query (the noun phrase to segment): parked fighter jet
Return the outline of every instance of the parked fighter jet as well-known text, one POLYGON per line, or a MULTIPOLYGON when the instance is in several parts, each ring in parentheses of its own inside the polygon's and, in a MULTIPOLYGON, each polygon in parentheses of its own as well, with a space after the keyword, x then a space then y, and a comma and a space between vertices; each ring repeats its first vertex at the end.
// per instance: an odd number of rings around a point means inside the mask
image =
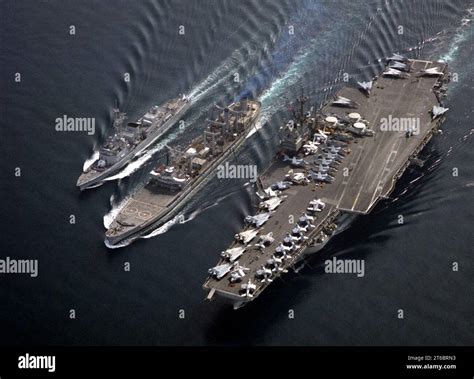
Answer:
POLYGON ((298 243, 305 239, 308 239, 308 237, 304 236, 303 233, 304 233, 308 230, 305 228, 301 227, 298 225, 296 225, 292 230, 291 234, 291 238, 297 243, 298 243))
POLYGON ((387 68, 382 74, 382 76, 387 76, 397 78, 407 78, 410 76, 409 74, 393 68, 387 68))
POLYGON ((237 247, 225 250, 226 251, 221 252, 221 257, 228 259, 231 262, 233 262, 242 255, 246 248, 245 246, 241 246, 237 247))
POLYGON ((317 145, 319 145, 328 141, 328 135, 326 135, 323 131, 319 130, 315 132, 313 136, 313 143, 317 145))
POLYGON ((274 233, 270 232, 268 234, 260 236, 260 238, 259 243, 255 244, 255 247, 257 247, 261 249, 263 249, 268 246, 272 244, 274 241, 273 234, 274 233))
POLYGON ((299 158, 295 157, 290 158, 288 155, 284 154, 283 159, 283 161, 290 161, 290 165, 294 167, 304 167, 307 163, 302 158, 298 159, 299 158))
POLYGON ((260 280, 260 282, 265 282, 270 283, 274 280, 271 278, 273 275, 272 271, 264 266, 261 267, 261 268, 256 271, 256 278, 260 280))
POLYGON ((298 225, 305 230, 314 229, 315 227, 316 226, 311 223, 314 221, 314 217, 310 216, 305 213, 300 217, 298 221, 298 225))
POLYGON ((355 108, 359 105, 354 101, 345 97, 340 96, 336 96, 336 97, 332 102, 331 104, 335 106, 351 108, 355 108))
POLYGON ((318 173, 312 172, 310 172, 310 176, 314 181, 327 183, 331 183, 334 179, 333 177, 328 174, 324 174, 317 172, 318 173))
POLYGON ((284 249, 288 252, 290 252, 294 250, 295 246, 290 234, 287 234, 283 240, 283 241, 281 244, 284 249))
POLYGON ((292 183, 288 181, 281 181, 276 183, 271 186, 271 189, 275 190, 279 190, 281 191, 286 189, 290 187, 292 183))
POLYGON ((333 160, 335 159, 325 157, 321 155, 320 157, 319 155, 317 162, 324 166, 336 166, 337 164, 338 163, 333 160))
POLYGON ((360 87, 361 91, 365 93, 366 95, 370 95, 371 89, 372 89, 373 81, 369 81, 367 82, 357 82, 357 83, 360 87))
POLYGON ((325 209, 326 204, 319 199, 314 199, 316 200, 312 200, 309 204, 309 206, 307 209, 308 211, 315 212, 320 212, 325 209))
POLYGON ((387 58, 387 62, 394 61, 405 63, 408 62, 408 58, 406 58, 406 57, 396 53, 395 52, 392 56, 387 58))
POLYGON ((260 202, 259 207, 265 209, 269 211, 273 211, 274 210, 279 206, 286 196, 282 197, 274 197, 262 202, 260 202))
POLYGON ((229 279, 231 283, 240 282, 245 275, 246 275, 245 272, 250 270, 249 269, 249 268, 242 266, 240 266, 238 262, 236 262, 231 273, 230 274, 230 279, 229 279))
POLYGON ((277 197, 279 191, 277 192, 272 190, 271 187, 265 188, 263 192, 259 191, 256 191, 257 196, 262 200, 268 199, 273 197, 277 197))
POLYGON ((389 68, 391 68, 402 71, 408 72, 410 69, 410 67, 408 63, 404 63, 397 61, 391 61, 388 65, 389 68))
POLYGON ((243 284, 241 287, 241 296, 244 297, 249 298, 253 298, 256 288, 257 288, 255 284, 254 285, 250 279, 249 279, 247 283, 243 284))
POLYGON ((446 108, 439 106, 434 105, 432 111, 431 110, 432 115, 432 119, 434 119, 442 115, 448 111, 449 109, 450 108, 446 108))
POLYGON ((269 211, 271 212, 262 213, 252 216, 246 216, 245 220, 246 222, 255 226, 258 228, 259 227, 266 223, 270 217, 273 213, 273 212, 269 211))
POLYGON ((308 141, 307 143, 303 145, 303 151, 306 157, 308 155, 315 154, 318 150, 318 145, 316 142, 308 141))
POLYGON ((209 269, 208 272, 211 276, 219 280, 223 277, 232 269, 233 265, 232 263, 223 263, 225 264, 218 265, 209 269))
POLYGON ((438 67, 433 67, 431 68, 425 69, 420 71, 418 74, 418 76, 441 76, 445 74, 439 70, 441 69, 438 67))
POLYGON ((266 261, 266 267, 267 267, 273 272, 285 272, 285 270, 282 266, 282 262, 281 258, 275 257, 274 254, 271 258, 266 261))
POLYGON ((285 249, 283 245, 280 243, 275 249, 274 255, 276 258, 285 259, 290 259, 293 257, 287 253, 289 253, 288 249, 285 249))
POLYGON ((302 217, 304 217, 308 220, 312 222, 313 220, 314 222, 314 217, 309 215, 306 213, 304 213, 302 217))
POLYGON ((343 158, 337 153, 334 153, 328 152, 324 154, 324 157, 328 159, 338 161, 338 162, 342 161, 343 158))
POLYGON ((337 170, 327 165, 325 166, 321 164, 320 164, 314 168, 313 171, 318 172, 325 174, 327 174, 332 173, 337 171, 337 170))
POLYGON ((342 148, 343 147, 340 147, 332 145, 332 146, 325 147, 323 150, 323 152, 333 154, 337 154, 344 155, 346 154, 342 148))
POLYGON ((306 177, 304 173, 300 172, 298 172, 294 173, 293 170, 290 170, 286 177, 290 179, 293 183, 298 184, 309 183, 309 179, 306 177))
POLYGON ((254 229, 251 229, 237 234, 235 235, 235 239, 245 244, 247 244, 258 234, 258 230, 254 229))

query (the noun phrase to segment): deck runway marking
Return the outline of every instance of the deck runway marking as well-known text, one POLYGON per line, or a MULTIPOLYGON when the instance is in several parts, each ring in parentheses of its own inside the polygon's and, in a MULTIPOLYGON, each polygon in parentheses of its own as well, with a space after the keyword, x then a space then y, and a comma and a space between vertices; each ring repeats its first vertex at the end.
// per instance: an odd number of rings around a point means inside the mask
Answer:
MULTIPOLYGON (((343 198, 347 188, 348 188, 347 183, 348 185, 352 178, 352 177, 350 174, 349 176, 339 199, 338 204, 337 202, 337 207, 339 207, 341 202, 343 198)), ((363 151, 364 151, 363 147, 360 147, 357 151, 359 154, 357 158, 353 157, 350 164, 354 163, 354 167, 355 165, 354 161, 356 160, 358 161, 362 155, 363 151)))
MULTIPOLYGON (((357 167, 357 166, 360 162, 362 156, 367 144, 367 140, 363 140, 363 145, 361 146, 359 145, 357 150, 358 154, 357 158, 352 158, 349 164, 351 166, 357 167)), ((339 199, 337 206, 339 207, 341 203, 345 193, 348 187, 347 184, 349 184, 354 176, 350 174, 347 180, 344 184, 344 188, 339 199)), ((374 123, 378 116, 381 110, 381 108, 377 108, 377 110, 374 115, 372 122, 374 123)))
MULTIPOLYGON (((371 207, 375 200, 374 199, 378 197, 381 193, 385 187, 388 182, 387 178, 383 176, 383 173, 382 176, 380 180, 379 179, 378 187, 381 187, 381 190, 377 189, 374 193, 371 199, 370 203, 370 207, 371 207)), ((422 81, 420 81, 415 85, 415 89, 412 93, 411 91, 413 97, 418 97, 419 86, 421 85, 422 81)), ((397 145, 397 150, 393 150, 391 154, 393 153, 397 154, 401 144, 403 140, 404 139, 400 138, 397 145)), ((383 171, 384 172, 389 172, 392 170, 387 168, 388 160, 383 171)), ((424 134, 425 136, 430 129, 429 126, 424 134)), ((427 67, 425 63, 425 68, 427 67)))
POLYGON ((377 187, 372 196, 369 205, 369 209, 371 208, 374 203, 374 198, 378 197, 382 191, 388 181, 387 180, 384 176, 384 173, 392 171, 387 166, 392 158, 392 154, 394 157, 394 162, 398 152, 398 150, 403 140, 399 139, 396 141, 396 145, 397 145, 395 150, 392 150, 384 166, 384 170, 381 172, 379 181, 378 182, 377 187))
POLYGON ((155 208, 153 209, 161 208, 163 208, 158 205, 144 202, 134 199, 133 198, 132 203, 134 202, 145 205, 146 207, 155 208))
MULTIPOLYGON (((365 187, 364 185, 367 180, 370 176, 371 170, 375 162, 375 159, 372 159, 369 166, 366 171, 366 173, 359 187, 360 187, 355 199, 352 205, 351 210, 354 210, 358 201, 359 198, 362 191, 365 187)), ((379 149, 381 148, 382 144, 378 144, 376 149, 373 155, 373 157, 377 157, 378 155, 379 149)))
POLYGON ((138 209, 134 207, 126 207, 128 208, 124 208, 124 213, 130 214, 137 213, 138 211, 138 209))
POLYGON ((145 220, 149 218, 150 218, 151 214, 151 212, 145 211, 141 211, 143 212, 139 212, 138 215, 141 219, 145 219, 145 220))
POLYGON ((134 202, 146 205, 147 206, 148 206, 151 204, 144 202, 134 199, 131 201, 134 202))
MULTIPOLYGON (((384 179, 384 173, 387 168, 390 173, 391 169, 387 167, 390 160, 393 154, 397 155, 399 146, 400 147, 402 139, 399 139, 396 148, 390 152, 389 156, 384 166, 384 170, 380 172, 378 185, 379 187, 384 179)), ((352 205, 351 210, 354 210, 358 201, 363 188, 364 188, 363 184, 365 183, 367 176, 366 176, 352 205)), ((391 113, 398 113, 400 109, 398 105, 402 103, 403 91, 400 91, 398 97, 394 103, 397 104, 396 111, 391 113)), ((374 199, 377 195, 378 190, 375 190, 371 198, 370 202, 366 211, 368 211, 371 207, 373 205, 374 199)), ((413 92, 410 93, 414 94, 411 96, 418 96, 418 91, 422 81, 418 81, 413 92)), ((378 148, 377 149, 373 156, 377 156, 378 148)), ((372 167, 372 163, 369 167, 368 172, 372 167)), ((404 83, 404 86, 408 85, 410 83, 404 83)))

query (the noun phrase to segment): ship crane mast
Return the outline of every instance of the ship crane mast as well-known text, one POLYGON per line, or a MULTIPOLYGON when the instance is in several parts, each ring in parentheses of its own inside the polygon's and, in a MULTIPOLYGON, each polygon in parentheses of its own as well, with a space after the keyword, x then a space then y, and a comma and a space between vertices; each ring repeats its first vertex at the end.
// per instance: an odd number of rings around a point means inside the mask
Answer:
POLYGON ((308 97, 304 95, 304 88, 302 88, 301 91, 301 95, 297 100, 300 106, 300 111, 298 115, 296 117, 299 122, 300 127, 302 127, 305 120, 304 110, 304 106, 308 99, 308 97))
POLYGON ((176 157, 180 157, 184 156, 185 153, 183 151, 176 148, 170 146, 166 144, 165 146, 167 151, 166 155, 167 159, 167 161, 166 165, 169 166, 175 164, 173 163, 180 159, 178 158, 177 160, 176 157))
POLYGON ((219 135, 219 133, 217 133, 209 131, 205 131, 204 133, 205 141, 206 146, 208 146, 210 139, 210 151, 212 155, 215 155, 216 151, 216 137, 220 136, 219 135))
POLYGON ((118 106, 118 102, 119 101, 115 100, 115 104, 113 110, 113 124, 115 129, 119 129, 122 127, 123 123, 126 118, 126 113, 122 112, 121 113, 118 106))

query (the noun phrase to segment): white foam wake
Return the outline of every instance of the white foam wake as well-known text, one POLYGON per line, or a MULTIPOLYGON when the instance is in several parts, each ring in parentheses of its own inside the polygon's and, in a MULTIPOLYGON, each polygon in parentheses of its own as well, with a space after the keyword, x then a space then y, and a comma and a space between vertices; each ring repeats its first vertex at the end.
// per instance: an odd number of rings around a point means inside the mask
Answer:
POLYGON ((264 113, 260 113, 260 114, 255 122, 254 126, 252 128, 248 133, 246 137, 246 139, 250 137, 263 127, 268 120, 270 119, 271 115, 266 112, 262 112, 264 113))
POLYGON ((268 45, 259 46, 251 41, 247 41, 238 49, 237 49, 216 68, 203 80, 196 86, 192 90, 188 96, 194 100, 197 100, 213 89, 219 86, 224 82, 229 82, 229 73, 238 68, 241 63, 247 59, 246 56, 254 54, 252 50, 258 49, 267 49, 268 45))
POLYGON ((266 124, 276 112, 286 105, 287 101, 285 96, 287 93, 289 88, 299 82, 304 77, 305 73, 314 68, 311 64, 313 58, 318 52, 318 46, 315 39, 312 39, 308 44, 309 47, 299 54, 296 58, 278 78, 272 82, 270 86, 260 95, 259 100, 262 104, 261 108, 262 110, 257 121, 255 122, 255 126, 250 130, 246 138, 250 137, 254 134, 266 124))
MULTIPOLYGON (((178 128, 176 127, 173 132, 169 133, 166 139, 164 139, 153 147, 143 151, 135 155, 134 160, 129 163, 124 169, 115 175, 114 175, 103 180, 105 181, 110 181, 124 178, 129 176, 135 172, 143 166, 153 155, 162 150, 171 142, 176 139, 179 135, 183 133, 186 129, 178 128)), ((195 121, 197 117, 194 117, 185 124, 192 125, 195 121)))
MULTIPOLYGON (((154 230, 147 234, 140 236, 140 238, 148 239, 165 233, 169 231, 174 225, 179 224, 184 224, 195 219, 197 216, 205 211, 218 205, 224 200, 233 194, 234 192, 230 193, 220 197, 212 204, 207 206, 201 207, 193 211, 189 216, 185 218, 184 214, 180 213, 171 220, 164 224, 160 227, 154 230)), ((243 187, 246 187, 252 183, 248 182, 243 185, 243 187)))
POLYGON ((114 195, 112 195, 110 199, 110 202, 112 207, 110 211, 105 215, 103 217, 103 224, 106 230, 107 229, 108 229, 114 220, 125 206, 128 200, 128 198, 123 199, 120 203, 115 205, 113 204, 114 200, 114 195))
POLYGON ((85 161, 83 167, 83 172, 85 172, 98 160, 100 155, 98 150, 93 152, 92 156, 85 161))
POLYGON ((110 181, 120 179, 127 177, 138 170, 141 166, 147 162, 155 153, 159 151, 163 148, 163 144, 159 144, 154 147, 136 159, 132 161, 121 171, 115 175, 109 177, 103 180, 106 181, 110 181))
MULTIPOLYGON (((457 54, 463 42, 467 40, 470 36, 472 32, 472 24, 474 12, 474 8, 468 8, 467 11, 468 15, 461 20, 461 25, 457 27, 453 41, 450 47, 448 52, 440 57, 440 60, 449 63, 453 61, 457 54)), ((471 48, 470 46, 467 48, 471 48)))
MULTIPOLYGON (((187 96, 192 102, 196 101, 214 88, 229 80, 228 73, 232 71, 232 69, 238 67, 241 62, 246 59, 245 55, 249 53, 256 45, 246 41, 240 48, 236 50, 215 69, 202 81, 192 89, 187 96)), ((136 159, 130 163, 121 171, 115 175, 114 175, 103 180, 105 181, 110 181, 124 178, 129 176, 140 168, 145 163, 157 152, 161 150, 166 144, 174 140, 184 130, 177 128, 177 132, 170 134, 167 139, 152 149, 142 152, 135 157, 136 159)), ((185 123, 189 125, 192 124, 192 121, 185 123)), ((263 48, 267 48, 265 45, 263 48)))
MULTIPOLYGON (((103 225, 107 230, 120 212, 126 205, 128 200, 128 197, 124 199, 118 204, 114 204, 114 195, 112 195, 110 199, 111 209, 103 218, 103 225)), ((107 240, 104 240, 104 243, 108 249, 115 249, 127 246, 134 240, 130 239, 128 240, 124 240, 119 243, 113 244, 109 244, 107 240)))
POLYGON ((179 214, 164 224, 160 227, 147 234, 140 236, 140 238, 148 239, 167 232, 171 227, 178 223, 183 223, 183 215, 179 214))
POLYGON ((133 240, 132 239, 130 240, 125 240, 119 243, 113 245, 109 244, 107 240, 104 240, 104 242, 105 246, 109 249, 116 249, 128 246, 133 240))

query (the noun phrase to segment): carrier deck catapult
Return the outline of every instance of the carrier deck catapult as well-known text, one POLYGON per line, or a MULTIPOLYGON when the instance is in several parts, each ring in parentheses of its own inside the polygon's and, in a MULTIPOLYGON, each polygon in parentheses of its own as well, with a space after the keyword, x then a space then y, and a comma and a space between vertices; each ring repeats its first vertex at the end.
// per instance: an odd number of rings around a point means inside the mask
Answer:
POLYGON ((306 254, 319 251, 333 235, 348 225, 357 215, 369 213, 377 202, 390 194, 396 182, 437 130, 447 109, 440 106, 440 99, 444 97, 448 80, 446 63, 407 59, 397 54, 388 59, 385 71, 373 81, 358 83, 360 89, 345 87, 315 115, 304 111, 305 96, 298 98, 299 112, 293 112, 293 119, 280 129, 280 150, 271 165, 257 181, 257 194, 261 200, 256 215, 245 217, 245 230, 235 235, 235 240, 229 248, 221 253, 221 258, 217 265, 209 270, 209 276, 202 287, 209 292, 207 298, 219 295, 231 300, 236 309, 257 298, 269 284, 292 267, 306 254), (391 132, 383 125, 391 119, 391 132))

